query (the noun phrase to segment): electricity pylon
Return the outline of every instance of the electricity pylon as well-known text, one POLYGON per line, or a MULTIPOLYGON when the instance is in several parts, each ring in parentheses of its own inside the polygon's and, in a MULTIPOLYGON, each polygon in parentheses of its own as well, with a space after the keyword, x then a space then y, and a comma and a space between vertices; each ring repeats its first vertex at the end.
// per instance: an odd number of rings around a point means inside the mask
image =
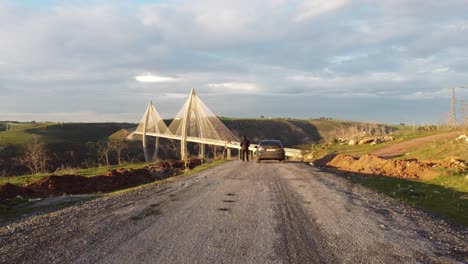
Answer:
POLYGON ((455 92, 456 88, 466 88, 463 86, 459 86, 461 87, 456 87, 448 88, 452 90, 451 101, 451 110, 450 115, 449 126, 454 127, 457 125, 456 112, 456 102, 457 104, 456 94, 455 92))

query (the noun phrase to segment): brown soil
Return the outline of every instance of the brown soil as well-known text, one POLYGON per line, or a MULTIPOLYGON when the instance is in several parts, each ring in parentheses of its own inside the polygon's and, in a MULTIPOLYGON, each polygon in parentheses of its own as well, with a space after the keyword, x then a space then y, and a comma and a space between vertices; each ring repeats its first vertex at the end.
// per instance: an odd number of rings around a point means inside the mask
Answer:
POLYGON ((457 132, 453 132, 422 137, 395 144, 390 145, 374 151, 369 154, 371 154, 385 158, 390 158, 399 157, 404 155, 414 148, 421 145, 431 142, 435 140, 446 139, 453 139, 461 134, 459 131, 457 132))
POLYGON ((343 154, 339 154, 329 161, 325 163, 327 167, 332 167, 340 170, 354 172, 371 175, 388 176, 404 178, 416 180, 427 180, 435 178, 441 175, 444 170, 466 171, 466 168, 463 161, 453 160, 444 160, 436 163, 430 162, 423 162, 416 159, 394 160, 385 159, 381 157, 370 154, 364 155, 359 158, 343 154))
MULTIPOLYGON (((7 183, 0 185, 0 200, 14 198, 18 196, 30 198, 56 196, 71 194, 81 194, 101 192, 108 192, 116 190, 123 189, 163 179, 177 175, 183 170, 185 166, 183 161, 165 161, 160 163, 148 166, 141 169, 120 169, 108 171, 102 175, 91 177, 86 177, 78 175, 49 176, 24 186, 19 186, 7 183)), ((191 169, 201 164, 201 160, 197 159, 193 159, 189 161, 188 167, 191 169)))
POLYGON ((17 196, 27 197, 31 196, 34 192, 30 189, 19 186, 13 184, 7 183, 5 184, 1 184, 0 187, 0 200, 2 200, 8 198, 13 198, 17 196))

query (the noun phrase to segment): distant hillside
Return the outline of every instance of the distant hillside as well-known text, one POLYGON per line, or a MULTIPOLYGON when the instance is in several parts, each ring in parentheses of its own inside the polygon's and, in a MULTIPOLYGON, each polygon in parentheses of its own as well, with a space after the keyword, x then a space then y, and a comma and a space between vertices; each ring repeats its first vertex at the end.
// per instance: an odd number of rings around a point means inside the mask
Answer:
MULTIPOLYGON (((138 125, 129 123, 13 123, 13 128, 6 131, 6 122, 0 122, 0 128, 4 128, 0 132, 0 175, 15 175, 27 173, 28 169, 17 162, 17 158, 22 156, 25 146, 36 140, 47 144, 47 150, 50 158, 49 165, 49 170, 53 171, 61 167, 86 167, 99 165, 99 152, 110 138, 119 138, 138 125)), ((335 120, 309 119, 243 119, 221 118, 222 122, 236 134, 240 137, 244 135, 248 136, 252 143, 257 143, 263 139, 280 139, 286 147, 296 147, 300 145, 320 141, 336 128, 353 125, 358 123, 335 120)), ((129 142, 126 152, 126 160, 143 161, 143 157, 140 142, 129 142)), ((165 158, 176 158, 178 154, 173 144, 167 140, 162 140, 160 157, 165 158)), ((115 164, 116 159, 111 157, 111 164, 115 164)), ((165 120, 167 125, 172 120, 165 120)))
POLYGON ((245 135, 254 143, 256 143, 263 139, 277 139, 282 141, 285 146, 292 147, 303 144, 317 142, 325 138, 332 131, 340 127, 356 124, 358 122, 323 119, 268 119, 238 119, 222 118, 221 121, 236 134, 240 137, 245 135))
POLYGON ((67 143, 84 144, 88 142, 93 142, 105 139, 120 129, 127 129, 135 126, 135 124, 127 123, 66 123, 62 124, 58 123, 14 123, 11 131, 5 131, 6 126, 5 123, 0 123, 0 127, 4 127, 0 132, 0 146, 12 144, 13 145, 22 145, 32 142, 34 138, 49 143, 67 143))
POLYGON ((107 140, 110 135, 122 129, 127 129, 135 126, 135 124, 123 123, 67 123, 63 124, 51 123, 12 123, 13 127, 6 131, 6 122, 1 123, 4 130, 0 132, 0 175, 17 175, 27 173, 28 169, 18 163, 18 159, 22 154, 26 145, 35 141, 47 143, 47 150, 49 157, 49 169, 54 170, 61 167, 84 167, 97 165, 97 146, 98 142, 103 142, 107 140))
MULTIPOLYGON (((221 121, 239 137, 245 135, 249 137, 252 142, 257 142, 263 139, 278 139, 288 146, 292 146, 319 141, 324 138, 332 131, 337 128, 357 124, 357 122, 347 121, 320 119, 247 119, 221 118, 221 121)), ((62 124, 58 123, 15 123, 12 131, 5 132, 6 125, 5 122, 0 122, 0 146, 9 145, 23 145, 32 142, 34 138, 47 143, 60 143, 83 144, 105 140, 113 134, 119 131, 134 128, 138 124, 126 123, 66 123, 62 124)), ((168 125, 171 120, 164 120, 168 125)))

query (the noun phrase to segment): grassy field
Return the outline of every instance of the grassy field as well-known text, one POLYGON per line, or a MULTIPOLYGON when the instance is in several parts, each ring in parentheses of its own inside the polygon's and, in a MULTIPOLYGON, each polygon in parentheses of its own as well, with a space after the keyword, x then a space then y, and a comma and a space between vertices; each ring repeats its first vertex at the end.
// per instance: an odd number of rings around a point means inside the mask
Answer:
POLYGON ((66 123, 62 124, 58 123, 19 123, 14 125, 13 130, 0 132, 0 146, 9 144, 14 145, 23 145, 33 142, 34 138, 47 143, 61 143, 66 142, 70 143, 85 144, 88 142, 95 142, 106 138, 123 128, 128 128, 136 126, 135 124, 125 123, 66 123))
POLYGON ((91 177, 101 175, 106 172, 110 170, 122 168, 127 169, 139 169, 153 163, 130 163, 128 164, 118 165, 95 167, 96 168, 78 169, 70 169, 60 170, 56 172, 52 173, 33 174, 20 176, 6 177, 0 177, 0 184, 10 183, 17 185, 22 185, 27 184, 31 182, 36 181, 45 177, 53 175, 60 176, 70 174, 83 176, 87 177, 91 177))
MULTIPOLYGON (((0 146, 9 144, 16 145, 22 145, 27 144, 33 142, 34 138, 30 130, 37 129, 46 129, 44 128, 51 124, 14 124, 13 129, 8 131, 1 130, 0 135, 0 146)), ((37 134, 38 139, 41 137, 37 134)))
POLYGON ((355 183, 361 184, 370 188, 384 193, 394 198, 414 206, 428 211, 436 215, 447 217, 457 223, 468 226, 468 180, 464 174, 446 175, 426 182, 401 179, 389 177, 373 176, 360 176, 355 174, 351 174, 348 179, 355 183))
MULTIPOLYGON (((392 135, 396 140, 374 145, 367 144, 359 145, 341 145, 337 144, 333 145, 319 143, 315 144, 303 144, 298 147, 302 149, 313 153, 313 157, 312 161, 333 153, 340 154, 344 154, 356 156, 360 156, 384 147, 417 138, 450 132, 454 130, 442 129, 434 131, 413 132, 412 130, 404 126, 399 126, 401 130, 396 130, 392 135)), ((429 145, 426 144, 411 150, 411 155, 401 157, 403 158, 417 158, 423 160, 435 160, 442 159, 448 156, 454 156, 468 161, 468 144, 463 144, 454 140, 448 142, 445 140, 438 140, 440 141, 435 141, 429 145)), ((461 130, 460 133, 464 133, 461 130)))
POLYGON ((458 141, 453 139, 451 140, 436 140, 428 144, 423 146, 419 146, 414 148, 409 151, 409 155, 406 157, 412 158, 416 158, 424 160, 438 160, 449 157, 452 157, 468 161, 468 143, 464 141, 458 141))

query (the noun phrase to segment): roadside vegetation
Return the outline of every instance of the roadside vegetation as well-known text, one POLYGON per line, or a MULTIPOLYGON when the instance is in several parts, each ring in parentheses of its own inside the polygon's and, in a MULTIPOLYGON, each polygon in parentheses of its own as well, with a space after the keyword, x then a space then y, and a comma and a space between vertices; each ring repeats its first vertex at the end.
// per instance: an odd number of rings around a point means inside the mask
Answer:
POLYGON ((104 174, 105 172, 117 169, 140 169, 151 164, 152 163, 141 162, 136 163, 129 163, 121 165, 117 165, 103 166, 82 169, 76 168, 66 168, 60 169, 54 172, 40 173, 34 174, 30 174, 19 176, 4 177, 0 177, 0 185, 2 184, 9 183, 17 185, 24 185, 41 179, 53 175, 57 176, 70 175, 76 175, 88 177, 91 177, 104 174))
MULTIPOLYGON (((404 126, 389 126, 390 129, 384 134, 377 135, 375 134, 368 134, 364 131, 356 133, 356 128, 349 126, 351 132, 345 133, 342 137, 346 138, 360 140, 358 139, 386 136, 392 136, 394 140, 377 144, 358 144, 350 145, 344 142, 340 143, 338 134, 343 132, 333 132, 324 140, 308 144, 303 144, 299 146, 303 151, 311 154, 306 161, 313 161, 324 157, 331 154, 343 154, 359 156, 369 153, 375 150, 417 138, 457 131, 461 134, 466 133, 463 129, 459 129, 455 130, 444 126, 437 127, 431 126, 431 129, 415 129, 404 126), (364 133, 360 137, 355 135, 364 133)), ((468 151, 466 151, 466 144, 463 144, 453 139, 448 145, 446 140, 440 140, 431 144, 430 146, 424 145, 416 147, 410 151, 408 157, 420 158, 425 160, 436 159, 442 159, 448 156, 457 156, 468 161, 468 151)), ((341 131, 344 128, 336 128, 341 131)))
POLYGON ((348 174, 347 178, 351 181, 384 193, 389 196, 430 212, 436 215, 447 217, 457 223, 468 226, 468 180, 465 174, 457 173, 459 174, 448 174, 429 181, 415 181, 390 177, 380 176, 364 176, 356 174, 348 174))
MULTIPOLYGON (((433 179, 421 180, 415 180, 393 177, 345 171, 341 173, 351 181, 384 193, 394 198, 430 212, 436 215, 447 217, 457 223, 468 226, 468 170, 466 161, 468 161, 468 143, 464 140, 458 140, 453 137, 433 140, 428 143, 414 145, 402 156, 398 156, 392 159, 399 160, 417 160, 425 162, 435 162, 444 160, 449 163, 454 162, 459 165, 459 169, 439 169, 440 176, 433 179)), ((305 150, 309 149, 311 156, 311 161, 319 163, 321 159, 339 154, 344 154, 359 157, 381 148, 423 137, 457 131, 461 135, 466 134, 466 130, 462 128, 454 129, 442 126, 432 126, 415 129, 399 126, 390 133, 396 140, 372 145, 368 144, 356 145, 340 144, 338 140, 324 141, 320 143, 302 146, 305 150)))

